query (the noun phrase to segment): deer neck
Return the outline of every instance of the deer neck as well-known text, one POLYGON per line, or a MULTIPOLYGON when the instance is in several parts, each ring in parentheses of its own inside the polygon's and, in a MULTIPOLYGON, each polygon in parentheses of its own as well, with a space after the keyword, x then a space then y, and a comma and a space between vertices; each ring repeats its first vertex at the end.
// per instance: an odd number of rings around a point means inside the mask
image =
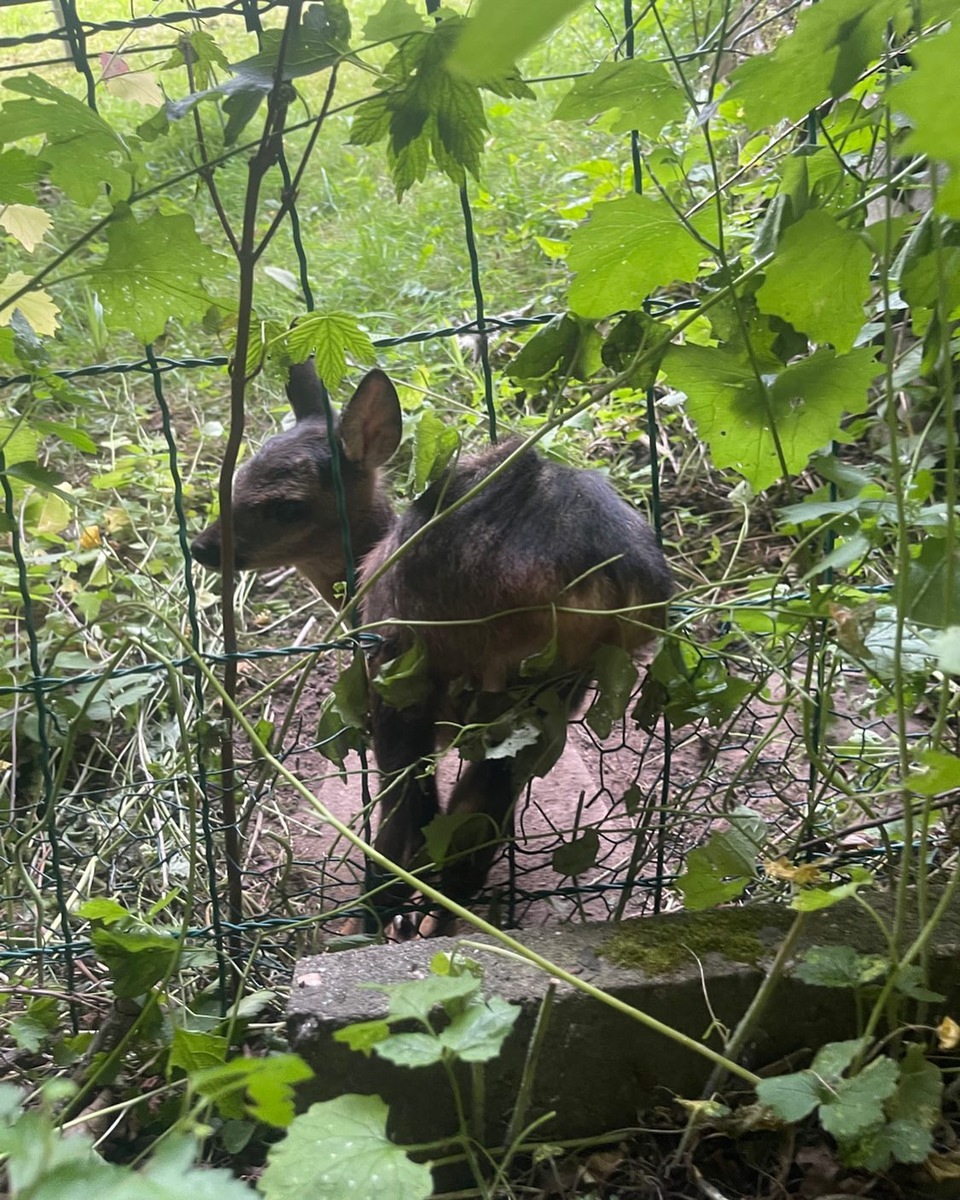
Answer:
MULTIPOLYGON (((397 517, 387 498, 381 494, 372 496, 369 504, 348 514, 351 553, 355 570, 363 560, 387 535, 396 523, 397 517)), ((345 580, 347 575, 347 560, 340 539, 333 540, 327 551, 318 537, 318 554, 314 557, 297 563, 297 570, 313 584, 328 603, 335 608, 341 607, 342 597, 337 586, 345 580)))

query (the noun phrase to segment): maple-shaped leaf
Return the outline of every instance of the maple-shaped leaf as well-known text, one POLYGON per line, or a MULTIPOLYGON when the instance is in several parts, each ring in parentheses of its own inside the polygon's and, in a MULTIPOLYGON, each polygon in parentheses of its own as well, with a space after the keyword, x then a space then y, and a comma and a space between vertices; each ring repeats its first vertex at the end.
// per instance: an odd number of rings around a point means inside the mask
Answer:
POLYGON ((570 308, 585 318, 601 318, 621 309, 639 309, 648 295, 658 288, 678 280, 691 281, 697 277, 701 261, 708 254, 665 201, 632 194, 623 198, 594 205, 589 221, 571 237, 568 265, 577 273, 570 289, 570 308))
POLYGON ((41 159, 16 148, 12 148, 0 153, 0 205, 13 204, 32 204, 36 198, 36 185, 48 167, 41 159))
POLYGON ((360 328, 355 317, 347 313, 334 312, 330 313, 313 313, 299 319, 286 338, 294 362, 300 362, 315 353, 317 372, 328 388, 335 389, 347 373, 347 353, 360 362, 372 362, 376 355, 368 333, 360 328))
POLYGON ((17 312, 36 334, 52 336, 60 326, 56 315, 61 311, 44 289, 34 289, 22 295, 14 303, 8 303, 8 299, 30 282, 30 276, 20 272, 13 272, 0 282, 0 327, 9 326, 14 320, 17 312))
POLYGON ((910 6, 903 0, 824 0, 800 13, 794 30, 785 33, 773 51, 750 58, 730 75, 731 85, 722 100, 739 108, 751 130, 769 126, 786 117, 795 122, 829 96, 840 96, 852 87, 864 69, 884 52, 887 24, 896 13, 910 6))
POLYGON ((830 343, 840 352, 850 350, 865 320, 863 307, 871 293, 870 273, 872 257, 866 242, 855 232, 845 228, 824 210, 812 209, 783 233, 773 260, 765 270, 765 279, 756 296, 760 311, 780 317, 818 343, 830 343))
POLYGON ((97 289, 103 308, 105 322, 109 328, 130 330, 141 342, 148 343, 160 336, 171 318, 184 323, 201 320, 213 302, 204 281, 223 278, 231 262, 202 243, 188 214, 154 215, 138 223, 130 213, 107 227, 108 254, 103 263, 91 272, 91 279, 97 289))
POLYGON ((682 119, 686 111, 685 93, 662 64, 636 59, 626 59, 615 62, 600 64, 592 73, 575 81, 569 92, 562 98, 553 114, 553 120, 587 119, 611 110, 617 110, 609 126, 613 132, 626 132, 635 129, 651 137, 659 136, 664 126, 682 119))
POLYGON ((514 0, 480 0, 475 13, 466 24, 451 59, 451 70, 476 82, 513 69, 513 63, 547 35, 586 0, 539 0, 535 3, 518 3, 514 0))
POLYGON ((30 253, 43 239, 54 223, 44 210, 33 205, 10 204, 0 208, 0 227, 5 229, 30 253))
POLYGON ((851 441, 841 422, 845 414, 863 411, 868 386, 879 371, 873 348, 867 346, 838 357, 832 349, 821 349, 811 356, 784 369, 766 386, 758 380, 749 361, 717 348, 688 345, 671 347, 665 356, 663 369, 670 383, 688 397, 684 408, 697 424, 700 435, 709 445, 716 465, 736 469, 759 492, 783 476, 774 429, 789 473, 802 471, 812 454, 832 441, 851 441))
POLYGON ((378 85, 382 93, 361 106, 353 121, 350 141, 358 145, 371 145, 386 138, 388 158, 398 197, 425 177, 431 157, 441 171, 462 187, 468 172, 478 179, 487 126, 479 89, 483 87, 502 95, 533 96, 515 74, 509 72, 475 83, 449 71, 448 57, 464 25, 464 19, 451 15, 429 31, 408 35, 385 67, 378 85))
POLYGON ((104 185, 109 186, 113 203, 127 199, 131 192, 135 167, 127 145, 107 123, 85 103, 33 74, 5 81, 5 87, 30 98, 4 102, 0 116, 4 142, 10 143, 24 138, 45 137, 41 155, 49 167, 51 181, 79 204, 89 206, 102 194, 104 185))

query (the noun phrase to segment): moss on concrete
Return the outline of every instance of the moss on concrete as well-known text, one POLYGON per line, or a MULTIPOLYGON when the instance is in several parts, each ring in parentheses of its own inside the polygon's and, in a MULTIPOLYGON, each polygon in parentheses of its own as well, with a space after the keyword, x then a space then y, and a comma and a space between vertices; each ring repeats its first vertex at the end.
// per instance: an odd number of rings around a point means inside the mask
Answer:
POLYGON ((597 953, 615 965, 641 969, 650 974, 666 974, 673 973, 691 964, 691 954, 701 957, 710 952, 721 952, 729 961, 755 965, 772 947, 758 936, 761 930, 772 926, 787 927, 795 915, 787 911, 746 907, 688 914, 657 922, 643 919, 628 921, 616 927, 598 949, 597 953))

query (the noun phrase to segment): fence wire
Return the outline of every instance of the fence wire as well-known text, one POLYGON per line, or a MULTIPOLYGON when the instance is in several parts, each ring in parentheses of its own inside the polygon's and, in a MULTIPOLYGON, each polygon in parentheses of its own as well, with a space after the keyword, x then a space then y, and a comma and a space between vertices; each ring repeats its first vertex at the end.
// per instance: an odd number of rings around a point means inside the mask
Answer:
MULTIPOLYGON (((183 561, 182 586, 152 593, 149 578, 128 603, 127 635, 115 639, 99 667, 49 670, 39 635, 51 603, 46 587, 39 590, 8 478, 0 472, 17 582, 4 619, 13 659, 0 684, 9 747, 0 849, 0 887, 8 924, 2 956, 9 978, 58 976, 73 991, 79 962, 89 954, 88 923, 76 910, 90 897, 111 896, 141 915, 174 896, 170 912, 184 911, 190 943, 215 945, 221 965, 231 938, 256 957, 255 975, 288 970, 295 955, 318 946, 331 928, 330 910, 350 907, 365 888, 364 857, 336 835, 240 736, 237 740, 238 819, 244 917, 240 923, 226 919, 221 770, 211 746, 220 708, 196 663, 216 669, 226 661, 189 553, 190 528, 171 400, 190 373, 223 369, 227 356, 167 356, 148 346, 141 357, 46 372, 63 383, 149 374, 174 493, 174 513, 183 561), (152 595, 184 645, 171 655, 168 637, 157 639, 143 598, 152 595)), ((503 926, 640 915, 676 903, 674 888, 688 854, 739 805, 763 815, 780 853, 810 856, 839 821, 855 828, 857 813, 868 825, 895 761, 893 718, 878 717, 864 699, 868 685, 811 619, 780 658, 739 645, 730 652, 744 693, 734 709, 644 731, 629 715, 603 740, 581 716, 570 725, 566 754, 549 776, 532 784, 518 806, 516 840, 506 849, 476 905, 503 926)), ((325 757, 316 732, 319 703, 342 665, 365 644, 349 635, 320 641, 301 586, 287 576, 242 584, 241 611, 252 593, 282 599, 295 614, 264 635, 249 627, 243 636, 240 701, 262 725, 274 756, 335 814, 368 834, 373 785, 365 759, 350 754, 341 771, 325 757)), ((70 47, 63 57, 7 63, 5 71, 70 62, 85 80, 93 104, 92 39, 115 38, 127 59, 162 48, 133 44, 132 35, 220 17, 259 31, 262 16, 283 4, 239 2, 124 21, 95 21, 96 5, 62 0, 63 23, 0 42, 10 52, 53 41, 70 47)), ((459 213, 475 310, 469 320, 373 341, 402 375, 405 351, 423 342, 470 337, 478 343, 488 435, 496 439, 498 421, 490 348, 496 335, 541 326, 556 315, 498 316, 483 287, 484 239, 476 233, 468 188, 451 188, 451 211, 459 213)), ((652 462, 651 517, 659 536, 669 538, 670 484, 657 451, 670 448, 650 389, 644 423, 652 462)), ((694 637, 734 600, 766 611, 783 598, 724 596, 718 607, 688 600, 675 611, 676 623, 694 637)), ((308 266, 294 205, 290 217, 303 290, 312 309, 308 266)), ((834 854, 873 857, 876 839, 849 837, 834 854)), ((633 11, 624 0, 624 50, 633 54, 633 11)), ((32 385, 32 375, 0 379, 7 396, 32 385)), ((696 301, 650 298, 653 311, 688 307, 696 301)), ((629 149, 637 192, 644 182, 634 135, 629 149)), ((775 894, 777 883, 758 876, 755 890, 775 894)), ((439 773, 445 791, 455 768, 445 759, 439 773)))

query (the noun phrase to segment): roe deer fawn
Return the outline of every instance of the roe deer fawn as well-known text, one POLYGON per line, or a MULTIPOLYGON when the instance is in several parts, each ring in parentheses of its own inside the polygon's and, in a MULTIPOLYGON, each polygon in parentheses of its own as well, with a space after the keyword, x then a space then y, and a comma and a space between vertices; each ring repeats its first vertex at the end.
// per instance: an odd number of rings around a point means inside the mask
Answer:
MULTIPOLYGON (((663 628, 672 581, 664 557, 649 526, 600 473, 558 465, 530 448, 503 466, 519 443, 507 441, 452 466, 398 518, 389 504, 379 470, 401 441, 401 412, 395 388, 381 370, 368 373, 341 412, 336 431, 352 548, 370 585, 361 601, 363 620, 383 637, 371 663, 371 676, 420 642, 424 685, 415 706, 393 707, 374 687, 370 704, 373 744, 381 779, 378 850, 409 867, 424 845, 423 829, 440 811, 434 764, 440 725, 452 730, 466 763, 449 801, 448 812, 461 814, 442 873, 443 891, 464 900, 481 888, 502 837, 510 835, 515 799, 532 776, 546 774, 562 750, 568 718, 585 695, 596 650, 610 643, 633 651, 663 628), (525 711, 538 710, 525 735, 489 754, 465 744, 467 727, 496 728, 511 707, 508 689, 524 694, 525 711), (466 496, 482 480, 485 485, 382 569, 396 552, 435 516, 466 496)), ((287 393, 297 424, 272 438, 238 472, 234 484, 235 567, 240 570, 295 565, 332 605, 346 568, 331 468, 332 452, 320 384, 311 359, 290 368, 287 393)), ((194 539, 192 555, 207 567, 220 567, 220 528, 215 522, 194 539)), ((389 899, 396 903, 404 889, 394 886, 389 899)))

